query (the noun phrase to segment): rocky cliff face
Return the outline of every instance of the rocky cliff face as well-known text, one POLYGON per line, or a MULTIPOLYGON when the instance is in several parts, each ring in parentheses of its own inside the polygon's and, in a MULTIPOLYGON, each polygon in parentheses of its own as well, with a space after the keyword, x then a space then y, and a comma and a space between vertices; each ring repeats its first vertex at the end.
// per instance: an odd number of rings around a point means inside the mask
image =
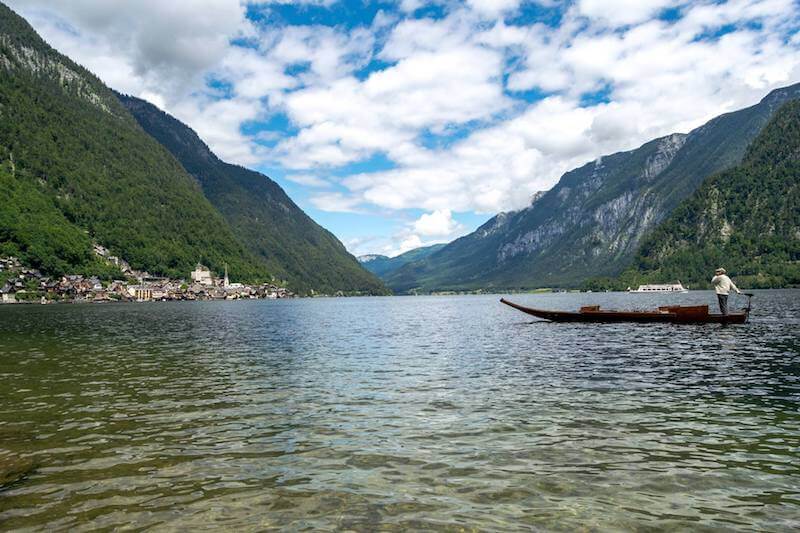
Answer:
MULTIPOLYGON (((607 253, 614 255, 625 252, 635 247, 644 230, 649 227, 658 215, 652 195, 638 194, 634 187, 598 205, 586 206, 602 188, 614 184, 620 177, 616 175, 619 165, 617 158, 610 160, 601 158, 591 164, 587 178, 573 187, 561 187, 556 195, 562 206, 561 212, 514 239, 501 245, 497 255, 497 262, 501 264, 518 255, 531 255, 542 251, 551 246, 567 232, 574 230, 576 226, 586 228, 586 233, 576 245, 589 249, 592 256, 598 257, 607 253)), ((640 149, 646 152, 655 149, 646 156, 640 172, 632 176, 632 183, 642 190, 668 166, 685 141, 687 135, 673 134, 640 149)), ((631 152, 627 157, 638 158, 640 154, 631 152)), ((535 201, 528 210, 538 209, 535 201)))
POLYGON ((0 68, 10 71, 14 69, 21 69, 30 74, 52 81, 56 81, 63 90, 70 92, 87 101, 106 112, 111 114, 111 109, 107 101, 109 94, 98 87, 99 81, 72 63, 62 56, 55 55, 39 48, 27 45, 24 41, 15 40, 11 34, 0 35, 0 68))
POLYGON ((529 207, 520 211, 499 214, 473 233, 457 240, 430 257, 405 266, 386 279, 395 291, 492 288, 525 288, 578 285, 587 277, 616 275, 629 265, 644 237, 709 176, 739 163, 747 148, 782 102, 800 97, 800 84, 771 92, 757 105, 718 117, 687 134, 676 133, 649 142, 634 150, 608 155, 565 174, 554 188, 535 198, 529 207))

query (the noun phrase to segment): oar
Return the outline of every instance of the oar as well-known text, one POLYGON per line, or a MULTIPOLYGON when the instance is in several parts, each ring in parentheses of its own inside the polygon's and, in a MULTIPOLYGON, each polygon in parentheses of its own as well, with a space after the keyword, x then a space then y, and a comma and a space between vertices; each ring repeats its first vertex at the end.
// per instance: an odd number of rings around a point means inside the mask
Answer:
POLYGON ((755 295, 752 293, 738 293, 747 297, 747 306, 746 311, 748 316, 751 310, 751 298, 755 295))

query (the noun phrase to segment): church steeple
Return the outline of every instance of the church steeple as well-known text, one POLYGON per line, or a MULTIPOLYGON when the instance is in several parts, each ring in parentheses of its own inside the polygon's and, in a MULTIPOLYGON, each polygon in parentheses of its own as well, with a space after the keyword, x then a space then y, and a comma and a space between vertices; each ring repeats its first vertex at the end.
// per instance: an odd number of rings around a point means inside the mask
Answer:
POLYGON ((227 263, 225 263, 225 271, 224 276, 223 287, 229 287, 229 283, 228 270, 227 263))

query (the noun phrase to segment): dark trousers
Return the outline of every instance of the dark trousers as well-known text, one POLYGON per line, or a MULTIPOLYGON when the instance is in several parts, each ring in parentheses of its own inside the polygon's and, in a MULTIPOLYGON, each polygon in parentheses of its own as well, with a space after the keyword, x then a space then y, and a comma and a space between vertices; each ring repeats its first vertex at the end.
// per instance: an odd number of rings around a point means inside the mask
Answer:
POLYGON ((727 305, 728 299, 728 295, 720 294, 717 295, 720 310, 723 315, 727 315, 728 313, 728 309, 727 305))

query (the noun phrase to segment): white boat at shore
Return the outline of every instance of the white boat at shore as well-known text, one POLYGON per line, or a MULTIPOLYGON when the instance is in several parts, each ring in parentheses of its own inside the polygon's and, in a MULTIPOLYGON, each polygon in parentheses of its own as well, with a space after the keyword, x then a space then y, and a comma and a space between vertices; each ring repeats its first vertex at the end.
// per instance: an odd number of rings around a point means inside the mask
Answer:
POLYGON ((651 284, 641 285, 636 289, 632 289, 628 286, 627 292, 632 293, 685 293, 689 291, 678 280, 678 284, 651 284))

